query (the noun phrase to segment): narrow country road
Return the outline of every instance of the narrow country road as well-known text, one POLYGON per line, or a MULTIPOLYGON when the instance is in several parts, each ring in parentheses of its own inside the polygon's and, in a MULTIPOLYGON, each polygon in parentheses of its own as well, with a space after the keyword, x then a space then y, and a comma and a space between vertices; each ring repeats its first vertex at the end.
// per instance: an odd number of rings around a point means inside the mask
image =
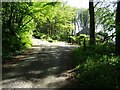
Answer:
POLYGON ((14 56, 13 61, 14 62, 3 65, 2 70, 2 88, 55 88, 60 88, 64 87, 69 88, 75 87, 74 83, 73 85, 69 84, 74 82, 69 79, 72 75, 68 75, 68 73, 67 72, 73 68, 72 63, 72 56, 71 54, 72 50, 78 47, 77 45, 68 45, 67 43, 63 42, 50 43, 46 41, 42 41, 37 39, 33 39, 33 47, 27 51, 27 52, 22 55, 20 55, 14 56))

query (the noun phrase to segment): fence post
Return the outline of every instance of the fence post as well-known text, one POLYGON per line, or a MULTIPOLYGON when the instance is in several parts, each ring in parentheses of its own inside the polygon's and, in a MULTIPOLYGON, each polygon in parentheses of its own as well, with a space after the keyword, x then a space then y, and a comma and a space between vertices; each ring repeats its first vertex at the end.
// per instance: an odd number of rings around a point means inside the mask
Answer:
POLYGON ((86 50, 86 40, 84 36, 83 47, 85 53, 86 50))

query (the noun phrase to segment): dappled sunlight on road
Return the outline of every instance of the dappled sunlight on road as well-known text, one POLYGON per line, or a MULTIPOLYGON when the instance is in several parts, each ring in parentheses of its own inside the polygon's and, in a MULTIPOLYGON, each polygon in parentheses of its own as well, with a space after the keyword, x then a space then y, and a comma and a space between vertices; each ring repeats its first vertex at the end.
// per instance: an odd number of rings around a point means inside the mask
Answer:
POLYGON ((18 60, 21 58, 20 62, 18 62, 12 63, 8 65, 4 65, 3 68, 3 81, 2 81, 4 89, 5 88, 42 88, 56 88, 64 86, 64 85, 69 82, 66 79, 70 77, 67 75, 63 75, 64 72, 73 68, 71 55, 71 51, 75 48, 79 47, 80 46, 68 45, 68 44, 64 42, 60 42, 50 43, 46 41, 42 41, 37 39, 34 39, 33 47, 30 49, 24 54, 19 56, 19 55, 14 57, 14 59, 18 60))

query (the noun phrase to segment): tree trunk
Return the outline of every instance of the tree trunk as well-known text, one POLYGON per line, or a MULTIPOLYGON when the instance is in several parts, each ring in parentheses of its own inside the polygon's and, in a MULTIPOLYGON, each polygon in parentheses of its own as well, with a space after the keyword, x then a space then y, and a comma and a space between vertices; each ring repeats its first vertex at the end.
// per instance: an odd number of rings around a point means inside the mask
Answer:
POLYGON ((117 4, 116 17, 116 54, 120 56, 120 2, 119 0, 117 4))
POLYGON ((90 44, 95 44, 95 26, 94 15, 94 11, 93 0, 89 0, 89 7, 90 19, 90 44))

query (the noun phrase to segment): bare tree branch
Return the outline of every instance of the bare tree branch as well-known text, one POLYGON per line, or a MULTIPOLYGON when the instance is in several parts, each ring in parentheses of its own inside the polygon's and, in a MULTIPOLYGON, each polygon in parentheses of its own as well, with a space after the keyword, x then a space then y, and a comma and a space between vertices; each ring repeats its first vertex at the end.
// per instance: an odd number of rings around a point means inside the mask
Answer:
POLYGON ((95 8, 100 2, 97 2, 94 7, 95 8))

